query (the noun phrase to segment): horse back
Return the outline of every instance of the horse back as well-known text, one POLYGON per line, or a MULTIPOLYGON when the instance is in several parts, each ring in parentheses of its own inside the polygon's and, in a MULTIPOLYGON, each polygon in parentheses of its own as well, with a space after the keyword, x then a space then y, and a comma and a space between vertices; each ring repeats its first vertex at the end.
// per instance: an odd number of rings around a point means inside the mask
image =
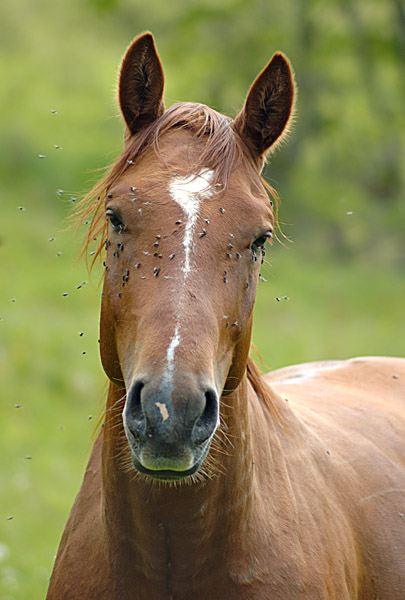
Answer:
MULTIPOLYGON (((383 596, 390 590, 387 598, 398 600, 405 597, 405 360, 393 358, 359 358, 346 361, 318 362, 284 368, 266 375, 266 381, 297 418, 299 434, 290 433, 289 439, 302 444, 317 479, 316 485, 335 500, 337 506, 350 524, 362 567, 364 588, 370 586, 383 596)), ((308 470, 302 469, 302 475, 297 474, 297 487, 303 494, 309 486, 308 470)))

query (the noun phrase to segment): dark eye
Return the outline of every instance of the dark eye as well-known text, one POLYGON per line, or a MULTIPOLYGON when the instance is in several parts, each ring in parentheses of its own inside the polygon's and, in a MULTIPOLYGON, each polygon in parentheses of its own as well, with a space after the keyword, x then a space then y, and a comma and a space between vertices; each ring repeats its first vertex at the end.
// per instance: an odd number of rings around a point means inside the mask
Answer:
POLYGON ((267 231, 253 242, 251 247, 253 251, 257 251, 263 249, 267 240, 271 238, 272 235, 270 231, 267 231))
POLYGON ((108 209, 106 212, 107 219, 109 220, 112 227, 114 231, 120 233, 125 230, 125 226, 124 224, 118 215, 112 209, 108 209))

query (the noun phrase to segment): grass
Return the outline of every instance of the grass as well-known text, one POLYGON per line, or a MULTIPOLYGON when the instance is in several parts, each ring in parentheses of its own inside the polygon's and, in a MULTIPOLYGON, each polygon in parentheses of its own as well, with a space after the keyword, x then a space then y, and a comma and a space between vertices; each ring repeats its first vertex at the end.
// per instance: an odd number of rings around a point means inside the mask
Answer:
POLYGON ((256 305, 253 339, 262 354, 265 369, 273 369, 301 362, 330 359, 341 359, 365 355, 404 355, 404 327, 405 323, 403 307, 405 296, 402 278, 397 270, 361 263, 341 263, 322 257, 312 260, 305 256, 304 250, 305 240, 292 248, 275 248, 271 268, 268 263, 263 271, 267 283, 260 282, 256 305))
POLYGON ((4 209, 3 218, 7 224, 0 249, 1 290, 0 295, 0 374, 2 385, 2 420, 0 442, 2 465, 0 472, 1 506, 0 511, 0 596, 2 600, 43 598, 64 521, 83 473, 93 422, 88 416, 97 415, 100 409, 104 378, 98 359, 98 289, 90 282, 77 289, 88 277, 84 267, 73 269, 74 249, 72 232, 61 234, 57 232, 59 214, 33 210, 27 203, 26 211, 19 211, 11 201, 4 209))

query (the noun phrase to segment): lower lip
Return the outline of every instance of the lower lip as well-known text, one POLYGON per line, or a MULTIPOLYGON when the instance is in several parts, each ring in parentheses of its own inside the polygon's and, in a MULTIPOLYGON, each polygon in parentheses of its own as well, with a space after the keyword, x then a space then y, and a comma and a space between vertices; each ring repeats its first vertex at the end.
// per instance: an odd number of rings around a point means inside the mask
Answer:
POLYGON ((134 465, 137 470, 141 473, 146 475, 154 479, 165 481, 176 481, 184 479, 196 473, 198 469, 199 465, 185 471, 163 470, 154 470, 148 469, 144 467, 136 460, 134 460, 134 465))

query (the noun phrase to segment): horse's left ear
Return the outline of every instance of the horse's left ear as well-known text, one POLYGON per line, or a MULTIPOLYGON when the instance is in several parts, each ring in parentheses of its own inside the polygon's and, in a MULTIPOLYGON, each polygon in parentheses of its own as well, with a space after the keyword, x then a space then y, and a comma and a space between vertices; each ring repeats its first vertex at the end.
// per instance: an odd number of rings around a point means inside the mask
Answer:
POLYGON ((164 110, 164 105, 162 100, 164 84, 163 69, 155 47, 153 36, 149 32, 137 37, 129 47, 124 58, 121 68, 119 84, 119 98, 121 110, 130 133, 134 134, 160 116, 164 110))
POLYGON ((280 141, 287 132, 293 111, 295 88, 292 69, 288 60, 282 53, 276 53, 266 67, 257 77, 250 90, 243 109, 234 122, 234 128, 249 148, 255 160, 259 160, 275 143, 280 141))

